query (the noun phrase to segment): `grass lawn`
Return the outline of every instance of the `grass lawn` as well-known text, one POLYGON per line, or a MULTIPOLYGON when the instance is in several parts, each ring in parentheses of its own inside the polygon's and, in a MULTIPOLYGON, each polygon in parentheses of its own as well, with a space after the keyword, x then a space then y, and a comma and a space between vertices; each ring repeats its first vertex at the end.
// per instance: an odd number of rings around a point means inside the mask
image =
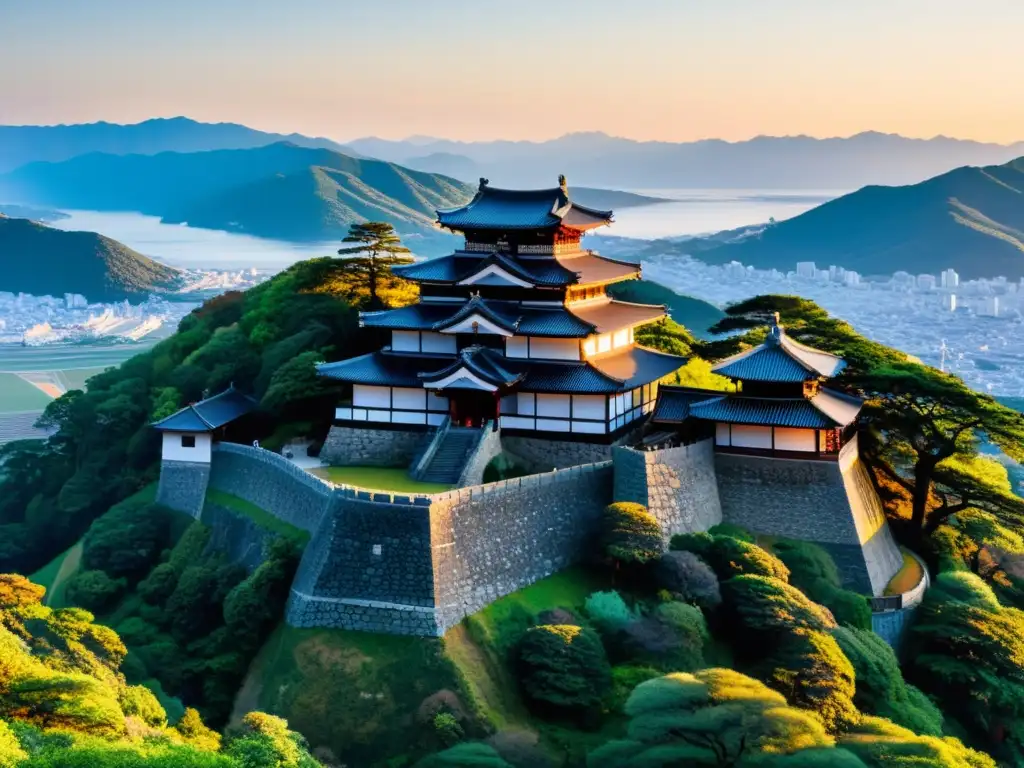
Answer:
POLYGON ((279 519, 261 508, 245 500, 230 494, 212 488, 207 490, 206 501, 217 504, 226 508, 244 515, 249 518, 260 527, 293 541, 303 547, 308 541, 311 536, 305 531, 279 519))
POLYGON ((41 411, 53 400, 42 391, 13 373, 3 372, 0 376, 0 412, 41 411))
POLYGON ((30 581, 36 584, 46 587, 48 593, 50 592, 54 583, 67 556, 75 545, 57 556, 49 563, 45 566, 29 576, 30 581))
POLYGON ((902 550, 903 564, 901 568, 890 581, 885 590, 884 595, 889 596, 899 595, 912 589, 919 584, 924 575, 923 569, 919 561, 906 550, 902 550))
POLYGON ((406 493, 432 494, 449 490, 451 486, 443 484, 422 482, 412 479, 405 468, 360 467, 350 466, 346 467, 323 467, 309 470, 313 474, 334 483, 349 485, 367 489, 406 493))

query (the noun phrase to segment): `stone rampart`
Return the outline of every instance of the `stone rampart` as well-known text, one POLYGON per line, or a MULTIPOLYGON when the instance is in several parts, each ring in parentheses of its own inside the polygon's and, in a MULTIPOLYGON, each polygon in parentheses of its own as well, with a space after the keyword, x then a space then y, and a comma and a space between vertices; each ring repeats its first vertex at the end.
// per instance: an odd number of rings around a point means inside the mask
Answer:
POLYGON ((585 555, 603 508, 612 501, 612 463, 608 461, 456 490, 431 497, 430 530, 434 580, 434 598, 437 608, 439 629, 443 631, 496 599, 524 587, 580 560, 585 555))
POLYGON ((723 520, 743 527, 755 533, 787 537, 815 542, 827 550, 836 562, 846 586, 866 594, 879 595, 902 564, 902 557, 889 529, 880 502, 861 461, 854 441, 844 449, 839 461, 796 460, 724 453, 714 455, 723 520))
POLYGON ((610 460, 612 455, 612 445, 579 441, 561 441, 515 435, 502 435, 502 442, 504 450, 513 455, 533 472, 542 472, 610 460))
POLYGON ((503 452, 500 431, 493 429, 488 425, 484 430, 480 440, 467 461, 465 466, 456 485, 458 487, 465 487, 482 484, 485 469, 492 460, 503 452))
POLYGON ((210 464, 203 462, 188 462, 165 460, 161 462, 161 468, 156 498, 158 503, 198 519, 201 514, 211 472, 210 464))
POLYGON ((273 542, 277 538, 276 534, 261 527, 245 515, 218 504, 207 501, 202 511, 201 522, 209 527, 210 535, 205 552, 217 552, 228 558, 232 562, 243 566, 250 574, 263 563, 273 542))
POLYGON ((630 501, 644 505, 660 522, 666 541, 676 534, 703 531, 723 520, 715 469, 715 458, 713 441, 709 439, 693 444, 652 451, 640 451, 625 447, 616 447, 613 454, 614 468, 614 497, 616 501, 630 501))
POLYGON ((409 466, 416 455, 432 436, 433 431, 398 430, 332 426, 321 450, 321 457, 330 464, 342 466, 409 466))
POLYGON ((312 534, 316 531, 321 522, 333 493, 333 487, 298 467, 280 455, 267 450, 231 443, 221 443, 214 446, 209 487, 237 496, 272 514, 283 521, 312 534))

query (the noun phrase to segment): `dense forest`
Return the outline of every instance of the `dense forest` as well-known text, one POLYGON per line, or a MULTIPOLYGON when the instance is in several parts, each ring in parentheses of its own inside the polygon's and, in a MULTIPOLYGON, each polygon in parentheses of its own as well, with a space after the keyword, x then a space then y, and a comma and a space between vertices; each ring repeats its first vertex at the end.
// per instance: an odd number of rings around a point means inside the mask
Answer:
MULTIPOLYGON (((845 590, 827 553, 807 543, 759 538, 729 525, 663 542, 654 519, 639 505, 611 505, 587 563, 499 601, 439 639, 318 634, 317 678, 265 687, 266 708, 309 737, 326 765, 435 766, 814 766, 984 766, 1024 764, 1024 502, 1013 494, 1004 466, 977 453, 982 438, 1017 459, 1024 451, 1024 417, 951 377, 868 340, 806 300, 772 295, 731 307, 713 330, 733 335, 703 342, 669 320, 646 328, 637 341, 695 358, 671 380, 723 387, 708 363, 762 339, 765 313, 778 311, 793 337, 844 356, 850 366, 834 384, 867 397, 861 434, 862 448, 899 540, 927 561, 933 582, 898 654, 872 633, 866 598, 845 590), (401 648, 402 664, 368 661, 401 648), (371 722, 376 711, 393 713, 382 723, 371 722), (333 683, 345 673, 355 690, 333 683), (317 707, 301 698, 315 687, 317 707)), ((273 450, 295 436, 324 437, 338 390, 315 375, 315 363, 363 353, 384 342, 357 323, 357 309, 370 301, 366 277, 342 259, 316 259, 296 265, 257 288, 212 299, 181 322, 178 334, 50 404, 42 419, 58 430, 48 442, 4 446, 0 482, 0 572, 33 574, 76 546, 82 561, 55 604, 22 577, 5 576, 0 589, 0 766, 153 765, 315 766, 303 740, 272 715, 231 713, 236 695, 270 636, 286 647, 279 624, 303 537, 280 530, 262 565, 249 573, 211 548, 208 527, 153 504, 159 445, 148 423, 233 382, 248 389, 261 404, 247 434, 273 450)), ((378 284, 379 301, 392 306, 415 299, 415 291, 390 278, 378 284)))

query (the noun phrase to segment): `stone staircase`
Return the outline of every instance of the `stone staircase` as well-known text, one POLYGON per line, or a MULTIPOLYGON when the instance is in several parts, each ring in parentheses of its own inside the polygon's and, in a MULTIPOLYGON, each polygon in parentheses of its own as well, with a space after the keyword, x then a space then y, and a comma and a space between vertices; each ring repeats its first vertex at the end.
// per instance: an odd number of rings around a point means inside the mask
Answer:
POLYGON ((419 477, 421 481, 452 485, 457 483, 469 457, 480 440, 482 428, 453 427, 448 428, 446 432, 440 437, 440 441, 419 477))

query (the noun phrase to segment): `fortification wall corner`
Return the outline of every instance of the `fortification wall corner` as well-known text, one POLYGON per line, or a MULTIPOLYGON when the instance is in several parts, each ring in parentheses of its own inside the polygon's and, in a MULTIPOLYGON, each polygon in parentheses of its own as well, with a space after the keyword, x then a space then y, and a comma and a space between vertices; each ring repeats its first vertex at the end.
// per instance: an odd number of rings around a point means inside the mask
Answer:
POLYGON ((162 460, 156 498, 157 503, 186 514, 198 520, 201 515, 211 473, 211 464, 204 462, 186 462, 170 460, 162 460))

